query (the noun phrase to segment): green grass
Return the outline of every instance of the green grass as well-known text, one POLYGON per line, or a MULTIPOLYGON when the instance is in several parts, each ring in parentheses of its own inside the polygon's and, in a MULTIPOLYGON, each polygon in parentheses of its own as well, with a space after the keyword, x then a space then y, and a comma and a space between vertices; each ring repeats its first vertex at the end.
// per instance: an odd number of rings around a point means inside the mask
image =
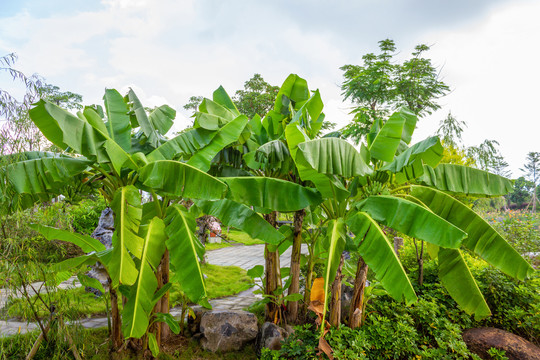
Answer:
MULTIPOLYGON (((95 298, 93 294, 86 292, 83 287, 67 290, 61 290, 51 293, 50 298, 46 295, 42 295, 46 301, 55 303, 57 308, 67 317, 73 319, 79 319, 89 316, 104 315, 106 311, 105 303, 102 297, 95 298)), ((234 295, 253 286, 251 278, 247 275, 245 270, 235 266, 221 266, 206 264, 202 267, 205 275, 207 276, 206 281, 208 296, 210 299, 234 295)), ((4 310, 4 316, 25 319, 33 319, 33 315, 30 307, 26 301, 22 299, 14 299, 4 310)), ((174 283, 170 295, 171 305, 175 306, 181 298, 180 291, 180 287, 174 283)), ((39 316, 43 318, 48 316, 48 311, 42 303, 38 300, 36 304, 39 316)), ((31 299, 36 300, 35 296, 31 299)))
MULTIPOLYGON (((199 344, 183 336, 177 336, 173 335, 163 346, 162 350, 157 359, 166 360, 178 359, 183 360, 216 360, 220 359, 233 360, 239 359, 252 360, 257 359, 253 346, 247 346, 241 351, 222 354, 208 352, 202 349, 199 344)), ((83 329, 79 327, 70 327, 69 332, 73 339, 79 352, 83 359, 96 360, 105 360, 109 359, 122 360, 141 359, 140 354, 134 354, 128 351, 121 354, 116 353, 110 354, 107 329, 83 329)), ((25 359, 39 333, 35 331, 30 333, 0 339, 0 360, 21 360, 25 359)), ((42 343, 34 359, 39 360, 60 359, 74 359, 67 343, 59 337, 55 340, 54 333, 49 332, 50 341, 42 343)))
POLYGON ((220 243, 207 243, 205 246, 206 250, 209 251, 223 248, 238 245, 243 245, 247 246, 259 244, 264 244, 264 241, 257 239, 253 239, 247 234, 241 231, 237 230, 230 230, 227 234, 225 231, 224 235, 228 238, 220 243))
POLYGON ((230 230, 228 234, 227 235, 228 239, 241 244, 249 246, 249 245, 264 244, 264 241, 258 239, 254 239, 252 238, 247 234, 241 231, 235 230, 230 230))

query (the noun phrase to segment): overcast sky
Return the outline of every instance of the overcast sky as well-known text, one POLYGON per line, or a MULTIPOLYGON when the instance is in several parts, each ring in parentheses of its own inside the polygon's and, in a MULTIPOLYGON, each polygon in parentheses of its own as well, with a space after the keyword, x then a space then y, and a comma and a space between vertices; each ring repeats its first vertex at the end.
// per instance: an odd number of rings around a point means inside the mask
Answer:
MULTIPOLYGON (((423 43, 433 46, 427 54, 441 70, 441 77, 452 89, 452 93, 440 100, 441 110, 420 121, 414 140, 421 140, 435 132, 438 124, 449 112, 469 125, 464 134, 465 146, 478 145, 485 139, 496 140, 514 175, 519 177, 527 152, 540 150, 540 116, 537 108, 540 103, 540 1, 524 0, 432 0, 282 1, 100 0, 0 0, 0 56, 14 51, 20 57, 15 67, 28 74, 37 73, 62 89, 82 94, 86 104, 101 103, 104 87, 125 90, 132 86, 146 106, 169 104, 178 110, 177 129, 189 125, 188 113, 181 108, 192 95, 211 96, 212 91, 222 84, 232 96, 255 73, 260 73, 271 84, 280 85, 289 73, 295 73, 307 79, 311 89, 320 89, 328 119, 342 126, 350 120, 348 104, 342 102, 339 87, 343 77, 339 67, 345 64, 360 64, 362 55, 377 51, 377 42, 385 37, 395 40, 401 60, 407 58, 416 44, 423 43)), ((0 88, 10 88, 9 78, 0 77, 0 88)))

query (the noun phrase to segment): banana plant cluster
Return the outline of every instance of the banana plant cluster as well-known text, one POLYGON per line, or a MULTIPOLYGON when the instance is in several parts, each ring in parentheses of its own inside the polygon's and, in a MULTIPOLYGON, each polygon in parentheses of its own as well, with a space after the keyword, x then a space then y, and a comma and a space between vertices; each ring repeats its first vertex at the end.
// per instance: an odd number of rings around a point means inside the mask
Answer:
MULTIPOLYGON (((452 196, 456 194, 475 196, 501 196, 511 191, 512 185, 508 179, 483 171, 459 165, 439 164, 443 149, 438 137, 432 137, 410 146, 412 134, 416 126, 417 117, 405 108, 392 114, 385 123, 375 122, 359 152, 347 141, 337 138, 311 139, 298 124, 289 124, 284 131, 288 134, 288 145, 301 178, 318 189, 324 199, 321 205, 327 219, 328 228, 324 246, 327 258, 324 280, 325 295, 336 274, 342 253, 346 249, 358 253, 392 297, 407 304, 415 302, 417 298, 409 279, 384 230, 388 227, 414 238, 427 242, 429 254, 438 260, 439 277, 449 293, 466 312, 481 318, 490 315, 490 311, 462 255, 462 251, 470 251, 507 274, 521 280, 533 273, 533 268, 480 216, 452 196)), ((328 301, 326 295, 322 315, 324 323, 328 301)), ((352 314, 355 305, 362 311, 361 304, 353 304, 352 314)))
MULTIPOLYGON (((224 90, 220 88, 213 93, 213 100, 205 99, 195 117, 194 128, 168 140, 164 137, 173 124, 176 111, 165 105, 147 112, 131 89, 124 98, 116 90, 106 89, 103 106, 86 107, 75 115, 43 100, 37 103, 30 112, 31 119, 48 139, 64 153, 28 153, 22 155, 22 160, 6 166, 2 172, 17 194, 35 199, 56 195, 76 176, 84 176, 84 181, 96 184, 113 209, 115 226, 111 249, 106 249, 98 240, 50 227, 34 226, 49 239, 58 239, 74 243, 88 254, 78 258, 67 260, 57 266, 58 271, 71 271, 100 261, 109 273, 111 291, 119 291, 126 299, 122 315, 122 332, 125 337, 140 338, 144 336, 153 322, 171 320, 155 312, 156 305, 168 290, 167 284, 159 284, 159 269, 164 263, 169 264, 174 275, 171 280, 178 282, 187 296, 193 301, 209 306, 200 261, 205 251, 195 234, 196 217, 205 214, 216 216, 225 224, 243 230, 251 236, 276 245, 283 239, 282 235, 249 206, 282 211, 293 211, 321 202, 316 190, 281 180, 258 177, 218 179, 208 174, 213 160, 220 151, 231 144, 245 141, 250 134, 247 117, 240 114, 224 90), (144 204, 141 196, 142 190, 151 193, 152 200, 144 204), (292 200, 277 194, 294 193, 292 200)), ((150 346, 155 348, 155 336, 149 336, 150 346)))

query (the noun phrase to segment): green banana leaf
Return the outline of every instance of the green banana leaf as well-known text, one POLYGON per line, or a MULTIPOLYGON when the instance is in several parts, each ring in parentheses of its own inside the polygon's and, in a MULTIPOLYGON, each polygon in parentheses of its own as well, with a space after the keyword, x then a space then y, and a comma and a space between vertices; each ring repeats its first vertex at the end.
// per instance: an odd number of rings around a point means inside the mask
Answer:
POLYGON ((106 140, 99 132, 98 133, 86 119, 82 119, 55 105, 44 100, 39 100, 29 112, 30 117, 35 124, 46 138, 63 150, 69 147, 78 153, 93 161, 106 162, 108 158, 101 144, 106 140))
POLYGON ((327 251, 327 255, 324 276, 324 287, 325 299, 323 309, 323 317, 321 323, 321 334, 323 334, 325 330, 325 318, 327 310, 329 296, 328 296, 330 285, 334 280, 340 263, 342 253, 345 247, 346 237, 346 231, 344 219, 342 218, 329 220, 326 236, 323 244, 327 251))
POLYGON ((169 131, 173 124, 176 116, 176 110, 167 105, 162 105, 157 107, 149 113, 148 117, 150 122, 159 133, 159 134, 164 135, 169 131))
POLYGON ((92 127, 98 131, 103 134, 108 134, 109 131, 103 119, 96 110, 92 107, 86 106, 81 114, 80 110, 77 115, 80 119, 84 121, 88 121, 92 127))
POLYGON ((142 217, 142 211, 141 198, 138 189, 131 185, 119 188, 115 193, 111 205, 115 215, 115 229, 112 239, 113 248, 112 259, 110 266, 110 275, 114 286, 120 283, 126 285, 132 285, 136 280, 138 272, 133 261, 131 254, 140 259, 142 255, 143 243, 143 239, 138 235, 140 222, 142 217))
POLYGON ((417 299, 415 292, 409 279, 391 244, 383 231, 376 222, 367 213, 361 212, 357 212, 349 218, 346 222, 349 228, 355 235, 354 241, 359 242, 358 251, 366 263, 375 273, 376 277, 388 292, 395 300, 400 301, 404 300, 407 305, 414 303, 417 299))
POLYGON ((411 195, 420 200, 432 211, 439 216, 466 232, 468 236, 463 242, 464 246, 478 255, 483 259, 508 275, 518 279, 523 280, 535 271, 506 240, 481 217, 468 207, 452 197, 440 191, 433 189, 420 186, 412 186, 411 195))
POLYGON ((99 262, 106 268, 107 272, 110 261, 113 249, 107 249, 99 252, 92 252, 92 253, 73 258, 70 258, 63 261, 54 265, 54 270, 58 272, 70 271, 73 273, 83 266, 89 266, 99 262))
POLYGON ((85 253, 92 252, 98 252, 102 251, 106 249, 104 245, 98 240, 91 237, 90 236, 69 231, 38 224, 30 224, 29 227, 43 235, 46 239, 50 241, 55 240, 59 240, 69 242, 74 244, 80 247, 85 253))
POLYGON ((506 178, 481 170, 459 165, 447 164, 441 164, 435 168, 424 166, 424 174, 417 180, 420 184, 436 188, 439 190, 451 193, 478 196, 498 196, 507 194, 513 191, 512 182, 506 178))
POLYGON ((139 125, 142 131, 147 138, 149 143, 155 148, 156 148, 160 145, 159 132, 158 128, 156 128, 155 124, 151 122, 147 115, 146 111, 137 96, 131 88, 126 96, 129 101, 133 115, 136 120, 131 122, 139 125))
POLYGON ((290 154, 294 161, 300 177, 304 181, 311 181, 324 198, 335 198, 339 201, 342 201, 350 195, 350 194, 340 182, 332 177, 318 172, 312 167, 302 155, 302 152, 298 150, 298 144, 309 141, 309 137, 305 133, 297 124, 290 124, 285 128, 285 133, 290 154))
POLYGON ((288 212, 300 210, 311 205, 317 205, 322 202, 322 198, 316 190, 298 185, 298 184, 284 180, 264 177, 234 177, 230 178, 219 178, 230 187, 226 198, 250 206, 254 206, 281 212, 288 212))
POLYGON ((44 194, 56 190, 70 180, 72 177, 85 171, 92 162, 84 158, 75 158, 60 156, 40 158, 18 162, 11 164, 6 167, 6 174, 9 181, 14 187, 18 193, 37 194, 44 194))
POLYGON ((163 160, 161 161, 155 161, 150 163, 139 170, 139 180, 146 186, 162 194, 195 199, 216 200, 222 199, 227 191, 227 185, 221 181, 190 165, 176 161, 163 160))
POLYGON ((371 196, 360 202, 355 206, 360 210, 367 213, 375 220, 404 234, 441 246, 449 248, 458 248, 467 235, 466 233, 454 225, 425 208, 407 200, 391 196, 383 195, 371 196))
POLYGON ((205 214, 217 217, 224 225, 233 227, 245 232, 253 238, 262 240, 270 244, 277 244, 283 239, 283 235, 266 221, 259 214, 252 210, 248 206, 226 199, 215 201, 194 200, 195 205, 205 214))
POLYGON ((121 94, 116 89, 106 89, 105 94, 103 98, 108 121, 107 122, 108 136, 125 151, 128 152, 131 150, 131 132, 130 119, 128 113, 128 108, 121 94))
POLYGON ((398 111, 394 112, 380 130, 372 135, 371 140, 368 146, 372 157, 376 159, 388 162, 392 161, 401 142, 410 143, 412 135, 417 121, 417 118, 409 109, 403 108, 398 111))
POLYGON ((289 113, 289 107, 292 103, 294 110, 298 109, 302 103, 310 98, 310 92, 308 86, 307 81, 295 74, 290 74, 286 79, 280 88, 276 97, 274 108, 274 112, 287 116, 289 113))
POLYGON ((199 302, 208 307, 207 295, 204 278, 199 260, 203 258, 204 254, 204 248, 195 233, 196 225, 195 219, 187 212, 185 208, 179 205, 168 207, 165 220, 167 239, 166 244, 169 251, 171 268, 174 272, 174 280, 178 282, 186 295, 191 301, 199 302))
POLYGON ((122 312, 123 326, 123 333, 125 337, 141 338, 146 333, 153 308, 153 298, 158 286, 157 280, 154 271, 159 265, 162 257, 165 251, 165 242, 167 238, 165 232, 165 225, 162 219, 154 217, 148 225, 141 226, 140 231, 140 235, 143 239, 143 245, 140 268, 137 280, 131 288, 122 312))
POLYGON ((439 278, 449 293, 459 306, 469 314, 474 314, 476 319, 479 320, 491 315, 490 310, 472 275, 461 254, 460 250, 454 249, 439 248, 438 254, 439 266, 439 278))
POLYGON ((352 145, 346 141, 338 138, 323 138, 309 141, 298 144, 298 151, 302 153, 303 157, 311 167, 319 173, 330 175, 336 175, 346 178, 350 178, 356 176, 363 176, 371 173, 372 169, 365 163, 360 155, 352 145))
POLYGON ((207 145, 208 145, 217 133, 216 131, 212 131, 201 128, 197 128, 185 132, 164 143, 149 154, 147 158, 150 162, 160 160, 175 160, 181 157, 193 154, 207 145))
POLYGON ((236 106, 230 97, 222 86, 221 86, 213 92, 213 101, 216 103, 221 105, 226 108, 237 117, 237 116, 241 115, 237 108, 236 106))
POLYGON ((386 170, 396 174, 396 181, 399 183, 403 183, 411 179, 417 178, 423 174, 423 164, 433 167, 437 166, 442 158, 443 148, 438 137, 431 137, 413 145, 399 155, 391 162, 382 168, 381 170, 386 170))
POLYGON ((248 122, 248 118, 244 115, 240 115, 235 119, 223 126, 209 144, 197 152, 189 159, 188 164, 200 169, 200 170, 206 172, 210 169, 212 160, 222 149, 238 140, 248 122))
POLYGON ((199 106, 199 111, 195 113, 194 127, 196 128, 200 127, 205 129, 214 131, 218 130, 226 124, 239 116, 237 111, 232 111, 225 106, 223 106, 216 102, 205 98, 199 106))

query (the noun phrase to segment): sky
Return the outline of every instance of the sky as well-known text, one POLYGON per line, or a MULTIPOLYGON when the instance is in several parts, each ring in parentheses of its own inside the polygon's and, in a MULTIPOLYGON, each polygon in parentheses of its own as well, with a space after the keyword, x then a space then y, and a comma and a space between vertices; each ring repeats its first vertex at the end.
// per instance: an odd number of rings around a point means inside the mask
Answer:
MULTIPOLYGON (((498 141, 503 155, 515 177, 520 176, 527 152, 540 151, 540 122, 538 108, 540 101, 540 46, 540 0, 371 0, 341 1, 300 0, 294 1, 212 0, 0 0, 0 56, 14 52, 19 56, 15 67, 28 75, 36 73, 63 90, 82 94, 85 104, 102 103, 104 88, 115 88, 122 92, 132 87, 146 106, 157 106, 166 103, 178 110, 175 128, 180 129, 190 125, 190 113, 181 108, 193 94, 211 97, 212 92, 222 84, 231 96, 256 72, 272 85, 280 85, 290 73, 295 73, 307 80, 311 89, 320 89, 325 106, 326 118, 342 127, 350 121, 350 104, 342 101, 340 86, 343 79, 339 67, 348 64, 361 64, 363 54, 378 51, 378 41, 387 38, 395 40, 399 53, 396 59, 403 60, 409 57, 415 46, 422 43, 432 47, 426 54, 440 70, 440 76, 451 88, 450 94, 439 100, 441 109, 420 121, 413 141, 419 141, 435 133, 439 123, 450 111, 459 120, 468 123, 462 138, 465 146, 478 145, 486 139, 498 141)), ((14 85, 8 77, 0 77, 0 89, 12 89, 14 85)))

